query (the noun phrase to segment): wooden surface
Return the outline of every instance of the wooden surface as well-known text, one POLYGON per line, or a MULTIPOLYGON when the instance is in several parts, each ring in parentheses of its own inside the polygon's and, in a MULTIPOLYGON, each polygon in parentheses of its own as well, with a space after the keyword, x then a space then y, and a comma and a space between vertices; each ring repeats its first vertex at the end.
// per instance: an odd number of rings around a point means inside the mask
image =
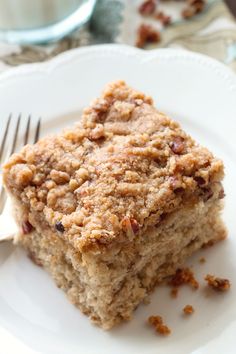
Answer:
POLYGON ((225 0, 226 3, 230 9, 232 13, 236 16, 236 0, 225 0))

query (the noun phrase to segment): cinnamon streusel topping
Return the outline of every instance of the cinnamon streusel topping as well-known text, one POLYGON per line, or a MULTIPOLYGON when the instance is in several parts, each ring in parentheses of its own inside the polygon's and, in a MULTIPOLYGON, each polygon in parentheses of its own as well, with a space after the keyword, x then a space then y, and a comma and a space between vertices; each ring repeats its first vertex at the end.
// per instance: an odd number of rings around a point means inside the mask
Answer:
POLYGON ((14 154, 5 166, 5 180, 7 187, 14 190, 14 194, 25 204, 30 213, 37 212, 50 228, 57 230, 58 236, 70 242, 81 251, 100 250, 114 242, 129 242, 139 236, 141 231, 162 221, 162 216, 175 210, 184 203, 194 203, 200 200, 206 201, 206 192, 208 198, 218 198, 222 188, 219 182, 223 177, 223 166, 221 161, 215 158, 207 149, 200 146, 180 128, 179 124, 155 109, 151 98, 129 87, 122 80, 108 85, 101 98, 93 102, 90 107, 84 110, 82 119, 73 129, 67 130, 61 135, 44 138, 34 145, 26 145, 19 154, 14 154))

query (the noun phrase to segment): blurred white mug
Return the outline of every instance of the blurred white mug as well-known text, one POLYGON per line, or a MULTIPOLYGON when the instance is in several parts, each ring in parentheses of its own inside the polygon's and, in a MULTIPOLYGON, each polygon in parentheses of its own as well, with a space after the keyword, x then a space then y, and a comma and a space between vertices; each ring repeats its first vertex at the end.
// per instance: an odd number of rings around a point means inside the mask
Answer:
POLYGON ((73 30, 79 27, 88 21, 92 13, 96 0, 0 0, 0 40, 4 40, 13 43, 42 43, 58 39, 64 36, 73 30))

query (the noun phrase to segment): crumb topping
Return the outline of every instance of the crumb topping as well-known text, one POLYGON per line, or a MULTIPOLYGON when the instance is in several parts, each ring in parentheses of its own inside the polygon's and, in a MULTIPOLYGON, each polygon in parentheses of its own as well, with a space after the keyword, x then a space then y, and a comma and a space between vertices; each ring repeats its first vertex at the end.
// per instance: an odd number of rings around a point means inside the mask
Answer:
POLYGON ((224 278, 216 277, 213 275, 207 274, 209 275, 206 275, 205 279, 207 282, 209 287, 210 287, 214 290, 222 292, 224 291, 228 291, 229 290, 231 285, 229 280, 224 278))
POLYGON ((148 319, 148 323, 154 327, 157 333, 158 333, 165 336, 169 335, 171 332, 170 328, 168 326, 163 323, 163 320, 161 316, 150 316, 148 319))
POLYGON ((194 203, 209 196, 210 189, 212 198, 219 198, 219 194, 222 189, 220 181, 223 177, 223 164, 206 149, 200 146, 180 128, 179 124, 154 108, 152 98, 134 90, 121 81, 108 85, 101 97, 93 102, 84 112, 82 118, 73 129, 67 130, 61 135, 43 138, 34 145, 26 145, 19 154, 14 154, 4 168, 4 181, 7 187, 22 202, 30 213, 38 213, 45 226, 57 231, 65 240, 72 243, 74 247, 84 252, 92 250, 99 251, 113 242, 128 242, 139 236, 140 231, 147 227, 156 225, 163 220, 163 216, 175 210, 184 203, 194 203), (205 181, 203 190, 201 179, 205 181))

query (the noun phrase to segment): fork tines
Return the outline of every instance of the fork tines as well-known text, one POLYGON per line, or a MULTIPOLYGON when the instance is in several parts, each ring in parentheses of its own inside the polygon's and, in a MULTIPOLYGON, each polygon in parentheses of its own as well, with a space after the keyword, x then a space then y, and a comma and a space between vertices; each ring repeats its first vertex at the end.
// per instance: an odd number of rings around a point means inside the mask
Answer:
MULTIPOLYGON (((17 151, 17 149, 30 142, 30 140, 34 143, 38 141, 40 134, 41 122, 41 118, 38 118, 35 128, 31 128, 32 124, 31 125, 32 120, 30 114, 27 119, 27 123, 25 124, 26 119, 20 113, 15 121, 12 114, 10 114, 7 119, 0 146, 0 164, 2 165, 10 156, 12 154, 17 151), (32 138, 30 139, 30 135, 32 138)), ((0 215, 4 208, 6 200, 6 196, 5 191, 2 187, 1 183, 0 202, 0 215)))

